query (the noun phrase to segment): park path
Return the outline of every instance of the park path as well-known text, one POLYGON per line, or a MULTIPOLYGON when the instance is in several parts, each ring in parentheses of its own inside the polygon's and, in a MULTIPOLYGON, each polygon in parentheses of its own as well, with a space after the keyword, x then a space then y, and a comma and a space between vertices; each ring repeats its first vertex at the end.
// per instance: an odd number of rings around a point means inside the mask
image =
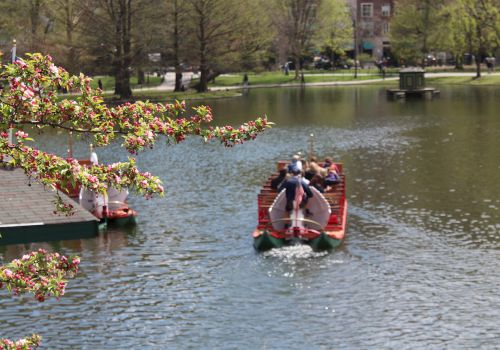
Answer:
MULTIPOLYGON (((311 82, 303 84, 299 83, 265 84, 256 84, 252 85, 250 81, 248 88, 284 87, 316 86, 342 86, 378 83, 385 81, 395 81, 399 80, 399 77, 390 76, 385 78, 358 80, 337 81, 323 82, 311 82)), ((444 72, 442 73, 425 73, 425 78, 442 77, 473 77, 477 74, 474 72, 444 72)), ((214 91, 231 90, 242 89, 242 84, 237 86, 227 86, 211 87, 210 90, 214 91)), ((318 74, 304 74, 305 77, 310 76, 345 76, 349 74, 341 73, 320 73, 318 74)), ((489 74, 486 72, 482 72, 482 76, 500 76, 500 73, 495 73, 489 74)), ((366 76, 371 74, 363 73, 358 73, 358 76, 366 76)))
MULTIPOLYGON (((159 85, 153 88, 147 88, 147 90, 169 91, 173 91, 175 87, 175 72, 167 72, 164 76, 164 82, 159 85)), ((183 72, 182 80, 182 84, 187 88, 193 76, 193 72, 183 72)))
MULTIPOLYGON (((374 79, 357 80, 341 81, 319 82, 313 82, 301 84, 301 83, 288 83, 266 84, 251 84, 246 87, 251 88, 288 87, 313 86, 329 86, 356 85, 382 82, 385 79, 374 79)), ((225 86, 211 87, 210 90, 214 91, 233 90, 242 89, 242 84, 237 86, 225 86)), ((399 80, 399 77, 389 77, 391 78, 386 78, 385 81, 392 81, 399 80)))

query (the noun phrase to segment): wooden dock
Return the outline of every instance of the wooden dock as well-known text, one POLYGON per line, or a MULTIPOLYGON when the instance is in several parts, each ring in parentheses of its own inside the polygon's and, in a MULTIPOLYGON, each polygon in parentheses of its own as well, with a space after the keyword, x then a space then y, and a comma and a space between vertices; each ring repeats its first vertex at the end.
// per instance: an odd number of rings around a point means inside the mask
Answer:
POLYGON ((95 217, 71 199, 62 193, 60 195, 65 203, 71 203, 75 208, 75 214, 69 217, 62 214, 54 214, 55 207, 54 202, 56 195, 53 189, 45 188, 38 183, 30 182, 22 170, 18 169, 11 170, 0 168, 0 245, 34 242, 75 239, 93 237, 97 235, 99 222, 95 217))
POLYGON ((387 96, 390 98, 396 99, 410 97, 422 97, 426 99, 431 99, 439 95, 440 91, 435 88, 431 87, 424 87, 426 88, 412 89, 387 89, 387 96))

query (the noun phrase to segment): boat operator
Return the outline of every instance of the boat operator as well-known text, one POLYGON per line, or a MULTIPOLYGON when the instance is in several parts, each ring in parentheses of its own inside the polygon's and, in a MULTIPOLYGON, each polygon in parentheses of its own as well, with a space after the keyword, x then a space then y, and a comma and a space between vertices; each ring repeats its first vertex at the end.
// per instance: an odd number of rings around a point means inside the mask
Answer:
POLYGON ((285 209, 289 212, 294 209, 294 201, 298 202, 297 203, 297 207, 304 208, 307 203, 309 198, 313 197, 313 194, 309 186, 306 182, 301 176, 301 170, 296 167, 293 167, 291 172, 292 176, 284 181, 279 188, 278 191, 286 190, 286 205, 285 209))

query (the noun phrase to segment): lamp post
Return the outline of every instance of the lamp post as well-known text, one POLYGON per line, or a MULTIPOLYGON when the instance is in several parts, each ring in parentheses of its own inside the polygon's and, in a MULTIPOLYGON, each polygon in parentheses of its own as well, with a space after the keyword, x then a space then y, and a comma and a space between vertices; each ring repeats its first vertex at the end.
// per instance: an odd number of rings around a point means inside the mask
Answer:
MULTIPOLYGON (((17 47, 16 39, 13 39, 13 43, 11 59, 11 63, 13 63, 16 61, 17 47)), ((8 143, 10 146, 13 142, 13 129, 12 124, 9 125, 8 143)))
POLYGON ((12 51, 11 62, 14 63, 16 59, 17 44, 16 39, 13 39, 13 46, 12 51))

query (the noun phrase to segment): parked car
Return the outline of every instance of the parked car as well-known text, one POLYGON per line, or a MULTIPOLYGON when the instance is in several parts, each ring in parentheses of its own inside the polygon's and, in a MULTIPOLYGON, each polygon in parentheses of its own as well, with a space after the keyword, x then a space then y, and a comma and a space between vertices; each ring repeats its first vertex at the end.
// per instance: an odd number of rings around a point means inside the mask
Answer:
POLYGON ((332 64, 330 60, 325 58, 321 58, 321 59, 316 61, 314 64, 314 68, 317 69, 321 69, 328 70, 332 68, 332 64))

